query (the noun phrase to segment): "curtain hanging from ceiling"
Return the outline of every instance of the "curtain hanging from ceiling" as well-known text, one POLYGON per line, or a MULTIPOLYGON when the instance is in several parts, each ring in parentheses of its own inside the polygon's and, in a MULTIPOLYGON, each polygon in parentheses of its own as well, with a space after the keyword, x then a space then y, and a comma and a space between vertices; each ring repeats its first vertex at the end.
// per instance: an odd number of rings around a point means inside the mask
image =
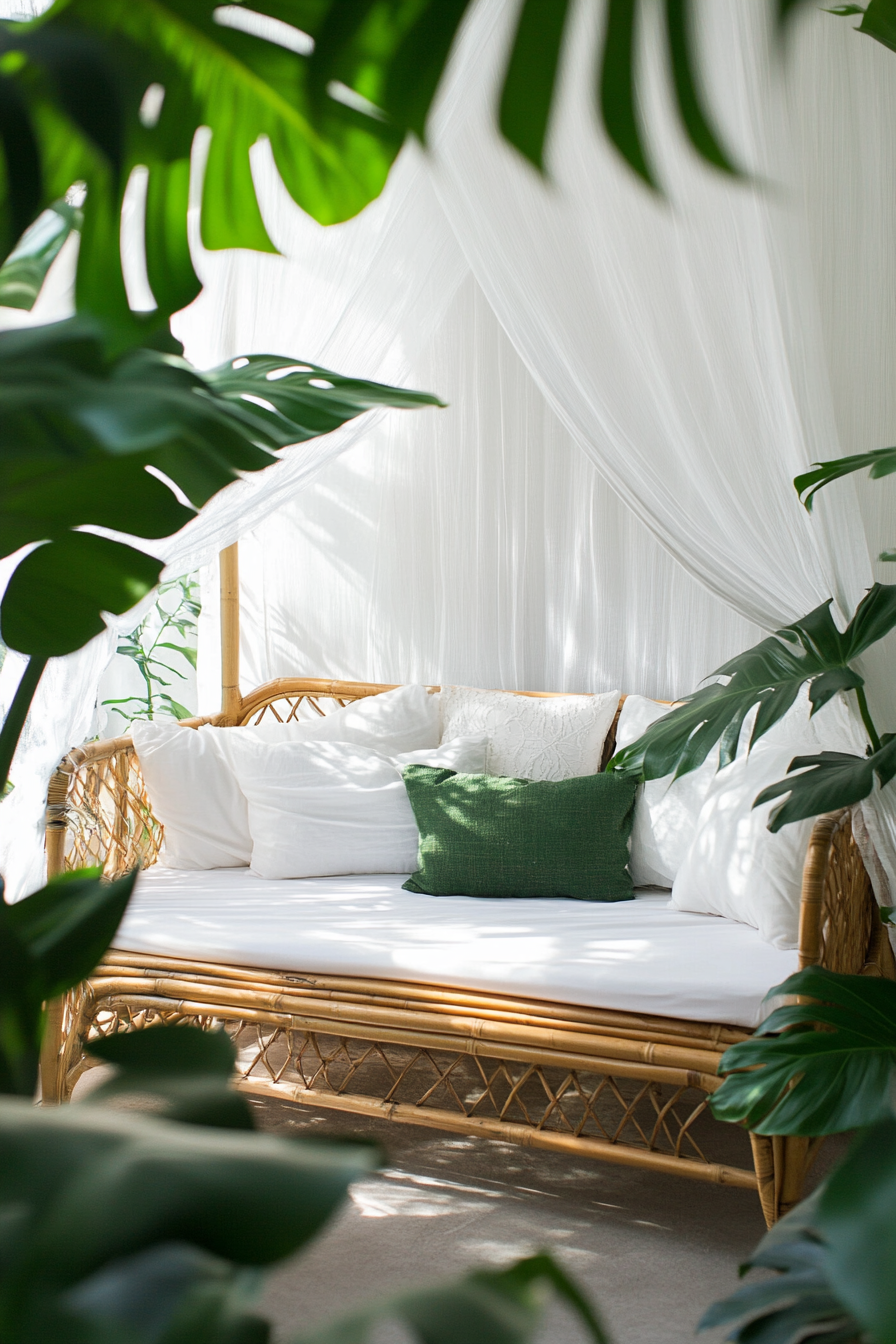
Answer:
MULTIPOLYGON (((581 114, 591 98, 599 13, 591 4, 576 7, 549 153, 550 183, 490 132, 494 84, 505 58, 513 7, 481 6, 468 26, 433 128, 435 179, 448 219, 484 293, 550 405, 623 500, 690 573, 746 618, 770 629, 804 613, 831 594, 850 612, 872 576, 852 488, 820 500, 816 520, 808 518, 790 482, 815 459, 841 455, 816 299, 807 262, 807 237, 784 95, 784 65, 770 43, 771 6, 716 0, 697 9, 705 66, 714 78, 710 97, 736 155, 758 180, 749 187, 707 167, 687 148, 655 60, 660 45, 645 34, 646 123, 655 130, 654 159, 669 188, 668 200, 654 194, 623 164, 609 144, 581 114)), ((660 7, 644 7, 645 21, 661 23, 660 7)))

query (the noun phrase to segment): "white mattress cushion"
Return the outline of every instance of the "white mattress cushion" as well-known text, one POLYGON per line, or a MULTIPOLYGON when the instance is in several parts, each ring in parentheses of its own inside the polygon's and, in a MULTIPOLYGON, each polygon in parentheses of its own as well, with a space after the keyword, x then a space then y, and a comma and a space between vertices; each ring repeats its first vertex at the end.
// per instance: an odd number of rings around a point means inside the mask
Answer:
MULTIPOLYGON (((671 888, 679 868, 696 833, 700 810, 715 776, 719 756, 716 749, 699 768, 673 781, 672 774, 644 783, 638 793, 630 844, 630 872, 634 885, 655 885, 671 888)), ((638 695, 628 695, 623 704, 616 730, 616 750, 631 745, 650 725, 671 711, 671 707, 638 695)))
POLYGON ((763 995, 797 968, 797 954, 770 946, 749 926, 708 915, 685 914, 669 908, 667 894, 637 893, 634 901, 604 905, 559 899, 515 900, 427 896, 401 890, 403 875, 357 876, 270 882, 241 869, 180 873, 155 867, 139 876, 135 894, 114 942, 117 948, 159 955, 314 974, 358 975, 479 989, 565 1003, 753 1027, 761 1020, 763 995))
POLYGON ((252 841, 251 869, 261 877, 275 879, 359 873, 406 872, 416 867, 419 833, 400 771, 407 764, 423 764, 480 774, 484 769, 487 741, 484 736, 461 738, 438 747, 402 753, 392 758, 363 746, 341 742, 300 742, 260 743, 231 732, 223 747, 248 806, 248 823, 252 841))
POLYGON ((484 732, 489 738, 487 773, 544 781, 556 781, 598 772, 603 746, 618 707, 619 691, 593 695, 572 695, 541 698, 460 686, 448 686, 441 693, 442 740, 484 732))
POLYGON ((154 814, 166 829, 159 862, 164 866, 180 869, 208 869, 248 865, 251 859, 252 845, 246 801, 233 775, 225 747, 232 741, 271 743, 314 741, 342 741, 372 748, 390 756, 437 747, 440 734, 438 695, 430 695, 422 684, 404 686, 347 705, 324 716, 284 724, 273 720, 241 728, 205 726, 193 731, 168 720, 132 724, 132 735, 154 814))

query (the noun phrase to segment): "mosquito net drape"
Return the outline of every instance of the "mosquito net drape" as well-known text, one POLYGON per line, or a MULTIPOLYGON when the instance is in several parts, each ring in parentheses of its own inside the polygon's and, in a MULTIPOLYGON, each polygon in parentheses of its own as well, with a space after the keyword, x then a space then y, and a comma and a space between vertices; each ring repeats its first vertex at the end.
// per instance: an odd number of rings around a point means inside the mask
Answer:
MULTIPOLYGON (((545 183, 491 131, 487 113, 515 5, 485 0, 472 15, 436 117, 430 158, 409 147, 380 199, 356 221, 325 231, 300 214, 277 183, 262 146, 255 150, 255 168, 272 236, 285 255, 218 254, 200 259, 207 290, 177 325, 191 358, 203 366, 243 352, 274 349, 361 376, 427 387, 450 401, 449 410, 371 415, 322 441, 289 451, 265 476, 232 486, 167 548, 172 573, 210 562, 219 548, 242 536, 245 684, 288 673, 457 681, 508 687, 629 690, 668 696, 687 691, 726 656, 832 594, 846 612, 872 578, 866 538, 851 482, 827 492, 813 520, 798 506, 790 478, 814 459, 881 445, 892 431, 894 408, 877 384, 894 352, 892 271, 851 290, 856 242, 882 259, 895 234, 892 189, 865 190, 893 180, 891 140, 896 60, 831 16, 807 11, 785 64, 770 52, 764 5, 710 0, 701 7, 701 36, 722 128, 756 183, 735 183, 703 167, 683 148, 656 64, 654 34, 644 32, 649 124, 661 127, 654 150, 671 195, 658 201, 620 166, 589 117, 593 5, 578 5, 550 159, 553 178, 545 183), (852 337, 848 361, 863 389, 843 377, 844 331, 852 337), (875 342, 867 365, 857 352, 875 342)), ((75 711, 43 706, 43 771, 73 741, 75 711)), ((200 653, 206 709, 214 692, 214 597, 209 593, 200 653)), ((91 698, 95 654, 81 657, 80 717, 91 698)), ((867 495, 866 517, 876 546, 881 524, 879 497, 867 495)), ((33 853, 21 880, 36 872, 33 853)))

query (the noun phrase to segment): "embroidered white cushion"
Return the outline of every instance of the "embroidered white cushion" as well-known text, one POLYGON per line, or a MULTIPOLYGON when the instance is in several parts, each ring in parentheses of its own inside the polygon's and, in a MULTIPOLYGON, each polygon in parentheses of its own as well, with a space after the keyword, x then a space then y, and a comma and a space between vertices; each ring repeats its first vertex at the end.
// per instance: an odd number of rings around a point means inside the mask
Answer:
MULTIPOLYGON (((671 774, 642 785, 637 796, 630 846, 629 870, 635 887, 653 885, 671 888, 681 863, 695 835, 700 811, 716 773, 719 753, 716 749, 699 768, 673 781, 671 774)), ((643 734, 652 723, 671 711, 671 707, 639 695, 628 695, 624 701, 616 731, 616 750, 628 746, 643 734)))
POLYGON ((197 730, 182 728, 171 720, 133 724, 132 735, 155 816, 166 829, 158 863, 168 868, 191 869, 244 866, 250 862, 252 847, 246 801, 238 786, 225 747, 232 740, 264 743, 339 740, 373 748, 388 756, 437 747, 439 740, 438 695, 430 695, 422 685, 408 685, 354 702, 319 718, 286 724, 273 721, 243 728, 218 728, 206 725, 197 730))
POLYGON ((489 740, 486 769, 488 773, 550 782, 598 772, 603 746, 619 704, 619 691, 593 695, 571 695, 543 698, 451 685, 441 691, 442 740, 470 734, 486 734, 489 740))
POLYGON ((763 788, 784 778, 794 756, 827 750, 860 752, 862 746, 845 704, 837 697, 809 721, 807 700, 803 695, 786 717, 746 753, 715 775, 699 815, 696 832, 678 871, 672 890, 671 905, 677 909, 719 915, 756 927, 763 939, 782 949, 797 947, 803 863, 814 819, 790 824, 774 834, 767 829, 768 816, 779 800, 754 809, 752 803, 763 788))
POLYGON ((251 868, 258 876, 271 879, 373 873, 410 873, 416 868, 419 834, 400 771, 403 766, 414 763, 445 767, 467 773, 484 773, 487 738, 480 736, 461 739, 432 749, 400 754, 392 759, 352 743, 334 742, 265 744, 245 739, 230 740, 227 750, 248 805, 249 826, 253 842, 251 868))

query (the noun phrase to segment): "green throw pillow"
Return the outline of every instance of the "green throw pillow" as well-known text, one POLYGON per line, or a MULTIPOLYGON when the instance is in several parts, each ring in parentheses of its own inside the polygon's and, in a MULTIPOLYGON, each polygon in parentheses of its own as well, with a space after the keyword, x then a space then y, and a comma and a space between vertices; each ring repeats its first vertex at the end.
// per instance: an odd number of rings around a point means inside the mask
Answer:
POLYGON ((548 782, 478 774, 460 774, 447 769, 413 765, 404 768, 403 776, 420 833, 417 871, 403 884, 406 890, 435 895, 461 895, 491 897, 567 897, 596 901, 632 900, 632 885, 627 866, 637 781, 606 773, 548 782))

